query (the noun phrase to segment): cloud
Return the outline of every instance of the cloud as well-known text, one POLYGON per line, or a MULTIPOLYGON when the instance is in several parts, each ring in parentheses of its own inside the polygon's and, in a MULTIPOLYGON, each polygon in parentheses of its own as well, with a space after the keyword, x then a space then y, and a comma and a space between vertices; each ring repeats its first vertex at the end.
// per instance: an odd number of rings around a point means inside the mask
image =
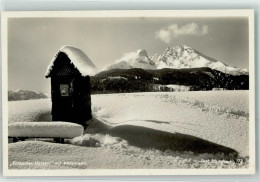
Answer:
POLYGON ((138 56, 137 52, 127 52, 129 53, 124 53, 124 56, 116 60, 115 59, 115 63, 118 63, 122 61, 130 61, 131 62, 135 60, 138 56))
POLYGON ((179 36, 186 35, 199 36, 206 35, 208 32, 208 26, 206 25, 199 25, 195 23, 192 23, 181 26, 180 26, 177 24, 172 24, 167 27, 156 32, 155 33, 156 38, 157 38, 166 43, 169 43, 171 39, 176 38, 179 36))

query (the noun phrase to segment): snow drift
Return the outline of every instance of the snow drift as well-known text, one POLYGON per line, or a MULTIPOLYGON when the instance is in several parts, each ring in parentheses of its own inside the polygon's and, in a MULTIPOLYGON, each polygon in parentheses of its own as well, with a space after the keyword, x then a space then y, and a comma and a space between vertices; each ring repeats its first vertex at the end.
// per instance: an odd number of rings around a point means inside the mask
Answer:
POLYGON ((45 74, 45 77, 49 77, 51 72, 54 65, 54 63, 59 53, 62 52, 66 54, 71 61, 71 62, 78 70, 81 74, 83 76, 88 76, 86 75, 92 76, 96 74, 97 70, 96 66, 93 63, 85 53, 81 50, 77 48, 70 46, 62 46, 56 55, 52 60, 49 65, 45 74))
MULTIPOLYGON (((111 100, 111 94, 92 97, 93 105, 93 116, 112 127, 111 130, 117 130, 112 132, 113 136, 118 136, 127 139, 134 144, 138 141, 137 145, 142 147, 143 141, 141 135, 137 135, 135 131, 139 131, 140 128, 147 128, 150 130, 140 130, 149 134, 153 129, 155 135, 154 139, 156 140, 156 133, 161 135, 160 131, 166 132, 165 135, 172 136, 169 133, 173 134, 173 138, 176 133, 197 137, 200 139, 209 141, 213 143, 231 148, 237 151, 240 156, 248 156, 248 131, 249 124, 248 95, 248 91, 235 91, 213 92, 206 92, 200 91, 198 92, 174 92, 166 93, 162 92, 158 93, 143 93, 121 94, 113 94, 111 100), (130 127, 125 126, 136 126, 136 130, 130 127)), ((154 140, 155 145, 149 146, 152 148, 157 145, 154 140)))
POLYGON ((74 123, 64 122, 19 122, 17 123, 13 123, 8 125, 8 136, 13 137, 50 137, 69 138, 73 138, 82 135, 84 130, 82 126, 74 123))
MULTIPOLYGON (((77 168, 82 169, 89 168, 94 169, 115 168, 119 169, 142 168, 166 169, 181 168, 247 168, 249 155, 249 122, 248 91, 234 91, 204 92, 188 92, 132 93, 92 95, 92 103, 93 119, 84 134, 69 140, 65 140, 65 144, 60 144, 37 141, 29 141, 13 143, 9 143, 9 169, 25 169, 29 168, 36 169, 58 169, 77 168), (48 165, 17 165, 14 161, 29 162, 40 161, 55 162, 48 165)), ((43 116, 50 115, 51 105, 51 99, 43 100, 19 101, 9 102, 9 123, 26 121, 30 122, 35 121, 40 121, 43 116)))

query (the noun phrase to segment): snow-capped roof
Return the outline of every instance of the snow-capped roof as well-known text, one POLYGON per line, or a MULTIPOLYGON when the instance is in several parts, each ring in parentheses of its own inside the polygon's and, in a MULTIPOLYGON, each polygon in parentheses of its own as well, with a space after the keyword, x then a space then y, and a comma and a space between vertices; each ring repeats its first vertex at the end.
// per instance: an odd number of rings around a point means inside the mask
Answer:
POLYGON ((60 52, 62 52, 66 54, 71 61, 71 62, 78 70, 81 74, 83 76, 88 76, 86 75, 92 76, 96 74, 97 73, 97 69, 96 67, 86 54, 81 50, 77 48, 70 46, 65 45, 67 46, 62 46, 59 51, 56 55, 52 60, 49 65, 45 74, 45 77, 49 77, 52 70, 57 57, 60 52))

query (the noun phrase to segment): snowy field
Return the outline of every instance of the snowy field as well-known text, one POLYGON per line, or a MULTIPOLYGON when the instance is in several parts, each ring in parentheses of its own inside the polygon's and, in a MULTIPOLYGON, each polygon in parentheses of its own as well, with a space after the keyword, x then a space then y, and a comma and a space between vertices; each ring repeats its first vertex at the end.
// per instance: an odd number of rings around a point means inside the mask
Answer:
MULTIPOLYGON (((51 141, 27 141, 15 143, 9 143, 9 168, 45 168, 50 169, 83 168, 184 168, 244 168, 248 167, 249 150, 248 141, 249 134, 248 91, 216 91, 214 92, 171 92, 143 93, 92 95, 92 110, 94 118, 83 135, 70 140, 66 140, 66 144, 58 144, 51 141)), ((39 121, 51 121, 51 99, 38 100, 9 102, 9 123, 39 121)))

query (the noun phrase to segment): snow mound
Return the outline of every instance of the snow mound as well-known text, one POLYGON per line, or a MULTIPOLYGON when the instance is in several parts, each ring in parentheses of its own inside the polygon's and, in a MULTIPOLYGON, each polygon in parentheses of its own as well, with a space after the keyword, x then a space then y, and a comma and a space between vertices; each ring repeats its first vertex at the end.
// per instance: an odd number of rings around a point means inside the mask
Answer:
POLYGON ((70 46, 63 46, 52 60, 50 64, 47 69, 46 74, 45 72, 45 77, 49 77, 52 70, 57 57, 60 52, 62 52, 66 54, 69 58, 70 59, 72 64, 76 67, 83 77, 84 76, 92 76, 96 74, 97 73, 97 69, 96 67, 86 54, 81 50, 77 48, 70 46))
POLYGON ((141 49, 134 52, 128 53, 119 59, 115 61, 115 63, 107 67, 107 70, 114 69, 129 69, 134 68, 151 69, 156 69, 156 65, 155 64, 148 56, 146 50, 142 49, 141 49))
MULTIPOLYGON (((179 137, 187 135, 195 137, 223 146, 236 150, 240 156, 248 156, 248 135, 249 137, 248 129, 249 113, 248 106, 248 91, 234 91, 212 92, 204 92, 199 92, 175 92, 145 93, 117 94, 113 94, 113 100, 110 95, 105 95, 93 96, 93 116, 101 121, 112 126, 113 134, 115 136, 124 138, 140 146, 144 146, 144 141, 139 145, 138 140, 148 136, 144 134, 145 127, 148 133, 152 130, 167 132, 167 135, 174 137, 179 137), (138 128, 140 131, 139 139, 136 133, 138 128), (133 128, 130 138, 130 126, 133 128), (183 135, 175 135, 179 133, 183 135), (118 103, 116 105, 112 103, 118 103)), ((155 136, 155 140, 146 146, 152 148, 158 139, 155 136)), ((155 131, 149 136, 153 137, 156 133, 161 134, 155 131)))
POLYGON ((19 123, 15 123, 9 124, 8 129, 8 136, 13 137, 52 137, 69 138, 73 138, 82 135, 84 130, 82 126, 74 123, 64 122, 17 122, 19 123))

